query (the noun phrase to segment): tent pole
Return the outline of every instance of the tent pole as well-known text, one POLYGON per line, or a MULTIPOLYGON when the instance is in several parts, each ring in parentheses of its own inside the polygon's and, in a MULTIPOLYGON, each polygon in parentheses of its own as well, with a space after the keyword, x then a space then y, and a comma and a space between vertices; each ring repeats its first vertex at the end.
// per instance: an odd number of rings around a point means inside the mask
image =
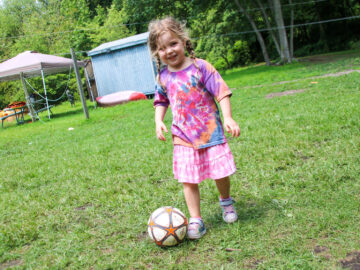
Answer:
POLYGON ((31 104, 29 96, 26 85, 24 78, 24 76, 22 72, 20 72, 20 77, 22 81, 24 91, 26 100, 26 102, 29 112, 32 122, 35 122, 36 118, 35 120, 35 113, 31 104))
POLYGON ((89 89, 90 95, 91 93, 92 100, 94 104, 94 108, 96 108, 96 105, 92 90, 91 85, 89 78, 89 76, 85 66, 84 67, 85 77, 86 77, 89 89))
POLYGON ((43 82, 44 90, 45 97, 46 103, 48 114, 49 120, 50 118, 50 112, 48 102, 47 94, 46 90, 46 86, 45 82, 43 69, 41 67, 41 73, 43 82))

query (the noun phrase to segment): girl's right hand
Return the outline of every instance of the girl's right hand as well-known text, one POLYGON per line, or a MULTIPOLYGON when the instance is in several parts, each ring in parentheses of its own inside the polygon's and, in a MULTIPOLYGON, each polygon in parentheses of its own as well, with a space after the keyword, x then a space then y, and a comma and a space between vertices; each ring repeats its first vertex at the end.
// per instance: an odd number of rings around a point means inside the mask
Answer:
POLYGON ((160 123, 160 121, 156 123, 156 135, 159 140, 166 141, 166 139, 164 135, 163 136, 163 131, 166 131, 164 132, 168 133, 168 131, 164 123, 164 122, 161 121, 160 123))

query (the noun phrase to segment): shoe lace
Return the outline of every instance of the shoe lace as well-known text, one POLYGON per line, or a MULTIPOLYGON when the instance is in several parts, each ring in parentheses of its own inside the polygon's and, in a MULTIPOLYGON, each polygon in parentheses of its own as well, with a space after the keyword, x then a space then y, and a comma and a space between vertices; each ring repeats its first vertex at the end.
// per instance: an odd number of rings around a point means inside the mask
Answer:
POLYGON ((223 206, 223 210, 225 214, 234 213, 235 213, 235 210, 233 205, 231 204, 232 205, 223 206))
POLYGON ((197 231, 200 230, 201 225, 199 223, 195 222, 191 222, 190 224, 189 222, 189 226, 188 229, 191 230, 197 231))

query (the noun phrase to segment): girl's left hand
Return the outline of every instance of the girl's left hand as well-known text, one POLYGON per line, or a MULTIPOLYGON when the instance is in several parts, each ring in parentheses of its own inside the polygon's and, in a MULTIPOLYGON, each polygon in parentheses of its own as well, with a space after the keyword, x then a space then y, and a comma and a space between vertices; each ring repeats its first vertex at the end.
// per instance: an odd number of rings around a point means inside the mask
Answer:
POLYGON ((230 117, 226 117, 228 118, 224 118, 224 124, 225 130, 229 133, 234 137, 238 137, 240 134, 240 129, 237 123, 230 117))

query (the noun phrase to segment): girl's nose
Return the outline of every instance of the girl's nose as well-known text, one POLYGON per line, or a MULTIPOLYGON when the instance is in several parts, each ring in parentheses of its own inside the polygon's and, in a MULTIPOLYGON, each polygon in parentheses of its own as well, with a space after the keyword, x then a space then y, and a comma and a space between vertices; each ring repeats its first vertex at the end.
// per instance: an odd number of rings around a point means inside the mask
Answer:
POLYGON ((167 47, 166 49, 166 53, 170 53, 172 50, 172 48, 171 47, 167 47))

